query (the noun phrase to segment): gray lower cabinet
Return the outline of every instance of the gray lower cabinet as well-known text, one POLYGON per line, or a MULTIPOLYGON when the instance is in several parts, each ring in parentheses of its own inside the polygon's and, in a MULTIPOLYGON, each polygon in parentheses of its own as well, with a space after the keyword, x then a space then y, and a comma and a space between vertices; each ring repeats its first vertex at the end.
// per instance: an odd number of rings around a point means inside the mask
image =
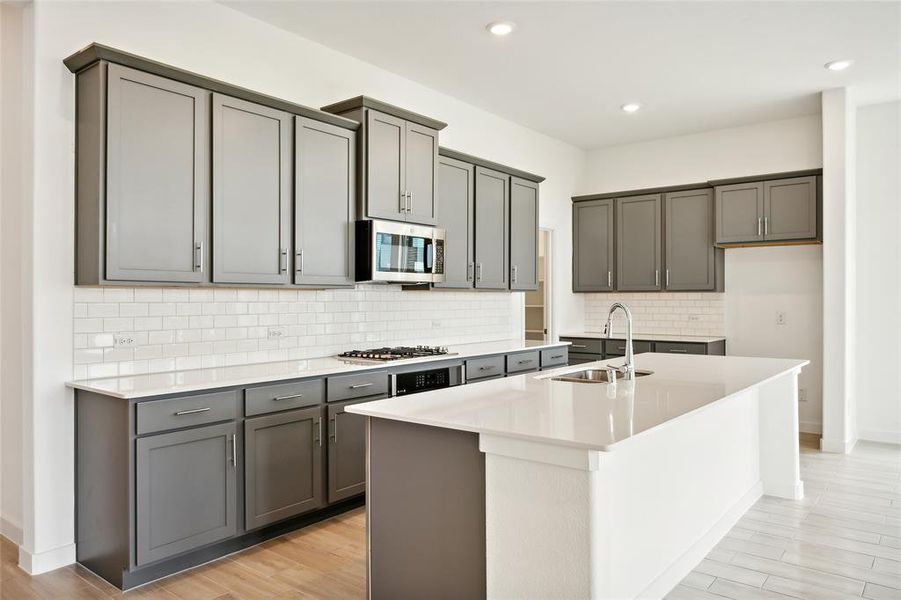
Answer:
POLYGON ((475 172, 475 287, 481 289, 493 289, 504 290, 508 289, 509 241, 509 176, 501 172, 476 165, 475 172))
POLYGON ((77 140, 79 159, 77 170, 79 236, 78 263, 79 282, 94 283, 98 280, 201 283, 205 278, 204 250, 208 237, 209 177, 209 91, 118 65, 98 63, 79 79, 77 88, 78 108, 77 140), (105 221, 105 265, 96 264, 104 248, 98 228, 105 221), (106 122, 105 138, 101 127, 106 122), (106 203, 103 214, 104 191, 106 203), (108 84, 104 90, 104 76, 108 84))
POLYGON ((303 117, 295 117, 294 220, 295 244, 294 283, 303 285, 337 287, 354 285, 354 245, 356 146, 356 132, 303 117))
POLYGON ((474 189, 475 167, 471 164, 444 156, 439 156, 439 188, 438 225, 445 230, 445 281, 433 285, 440 288, 473 288, 474 268, 474 189))
POLYGON ((291 159, 292 119, 288 113, 219 94, 213 95, 213 281, 220 283, 242 283, 289 284, 289 257, 291 241, 291 159))
POLYGON ((372 400, 368 399, 331 404, 327 406, 328 418, 328 502, 332 503, 364 493, 366 488, 366 417, 345 412, 345 408, 352 404, 372 400))
POLYGON ((510 177, 510 271, 509 278, 511 291, 533 291, 538 289, 538 184, 518 177, 510 177))
POLYGON ((776 180, 764 182, 764 240, 781 240, 806 239, 816 238, 818 234, 817 199, 817 176, 802 177, 776 180))
POLYGON ((617 291, 656 291, 661 289, 662 249, 661 205, 662 199, 660 194, 654 194, 621 198, 616 199, 617 291))
POLYGON ((245 419, 245 528, 250 530, 321 507, 324 503, 322 488, 322 407, 306 408, 245 419))
POLYGON ((615 277, 615 220, 614 199, 602 199, 573 203, 573 263, 572 284, 573 292, 600 292, 613 290, 615 277))
POLYGON ((237 439, 235 422, 231 422, 136 439, 135 490, 136 565, 143 565, 231 537, 237 532, 236 475, 237 439))
POLYGON ((713 225, 714 221, 713 191, 709 188, 666 193, 664 197, 665 212, 664 227, 665 253, 665 269, 664 286, 667 291, 694 291, 713 290, 722 284, 722 276, 718 276, 717 267, 722 265, 722 249, 715 249, 713 225))
POLYGON ((718 244, 757 241, 763 240, 764 182, 757 181, 719 186, 715 188, 716 241, 718 244))

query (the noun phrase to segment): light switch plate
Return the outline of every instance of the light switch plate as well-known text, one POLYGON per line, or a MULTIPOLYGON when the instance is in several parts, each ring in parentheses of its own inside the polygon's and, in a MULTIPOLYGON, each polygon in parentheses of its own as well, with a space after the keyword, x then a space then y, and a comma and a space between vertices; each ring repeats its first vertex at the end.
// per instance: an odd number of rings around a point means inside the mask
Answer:
POLYGON ((135 344, 135 337, 131 334, 116 334, 114 337, 114 345, 117 347, 133 347, 135 344))
POLYGON ((267 330, 267 339, 276 339, 281 338, 287 335, 287 327, 276 326, 278 327, 269 327, 267 330))

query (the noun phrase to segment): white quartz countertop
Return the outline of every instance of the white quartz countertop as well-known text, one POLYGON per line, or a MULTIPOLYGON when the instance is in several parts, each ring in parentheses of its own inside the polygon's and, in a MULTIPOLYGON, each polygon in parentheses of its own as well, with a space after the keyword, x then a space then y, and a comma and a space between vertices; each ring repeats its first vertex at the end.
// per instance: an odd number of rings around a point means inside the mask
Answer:
MULTIPOLYGON (((678 342, 693 343, 710 343, 725 340, 726 338, 722 336, 708 336, 686 335, 664 334, 642 333, 633 333, 633 340, 642 341, 678 342)), ((601 339, 608 339, 605 333, 597 331, 583 331, 581 332, 574 332, 564 333, 559 336, 562 338, 578 338, 601 339)), ((625 333, 621 331, 614 333, 611 339, 621 340, 625 339, 625 333)))
POLYGON ((554 381, 551 377, 588 368, 622 364, 622 358, 565 367, 536 374, 532 373, 348 406, 345 411, 368 416, 486 434, 491 434, 574 447, 608 451, 621 442, 748 389, 793 371, 799 371, 809 360, 644 353, 634 357, 638 369, 652 370, 653 374, 629 382, 621 380, 614 386, 604 383, 577 383, 554 381))
POLYGON ((570 342, 546 342, 527 340, 504 340, 448 346, 449 355, 380 362, 366 362, 335 357, 328 357, 180 371, 71 381, 66 383, 68 387, 125 399, 130 399, 219 388, 254 384, 378 369, 444 360, 462 359, 474 357, 568 345, 570 342))

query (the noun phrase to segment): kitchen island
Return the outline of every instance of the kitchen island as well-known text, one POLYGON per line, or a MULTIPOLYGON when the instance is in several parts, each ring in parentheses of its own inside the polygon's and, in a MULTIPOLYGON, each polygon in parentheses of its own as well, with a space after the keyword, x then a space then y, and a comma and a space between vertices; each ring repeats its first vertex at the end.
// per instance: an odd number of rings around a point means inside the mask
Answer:
POLYGON ((614 384, 562 381, 555 378, 588 368, 623 363, 621 358, 350 406, 347 411, 368 417, 368 483, 367 500, 370 598, 428 597, 547 598, 661 598, 703 557, 762 494, 797 499, 804 495, 799 473, 797 378, 805 360, 659 354, 636 355, 636 367, 653 374, 614 384))

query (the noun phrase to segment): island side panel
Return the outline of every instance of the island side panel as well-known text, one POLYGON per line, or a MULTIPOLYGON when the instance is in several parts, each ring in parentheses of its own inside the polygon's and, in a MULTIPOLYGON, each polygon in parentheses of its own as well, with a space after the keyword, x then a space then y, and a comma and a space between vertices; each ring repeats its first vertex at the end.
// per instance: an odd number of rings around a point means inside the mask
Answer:
POLYGON ((804 495, 803 483, 800 478, 799 435, 798 394, 798 375, 800 371, 794 371, 760 385, 758 389, 759 401, 760 470, 765 494, 799 501, 804 495))
POLYGON ((485 471, 484 455, 480 452, 477 434, 370 417, 368 428, 368 453, 367 522, 369 542, 369 597, 374 600, 426 598, 486 598, 485 471))

